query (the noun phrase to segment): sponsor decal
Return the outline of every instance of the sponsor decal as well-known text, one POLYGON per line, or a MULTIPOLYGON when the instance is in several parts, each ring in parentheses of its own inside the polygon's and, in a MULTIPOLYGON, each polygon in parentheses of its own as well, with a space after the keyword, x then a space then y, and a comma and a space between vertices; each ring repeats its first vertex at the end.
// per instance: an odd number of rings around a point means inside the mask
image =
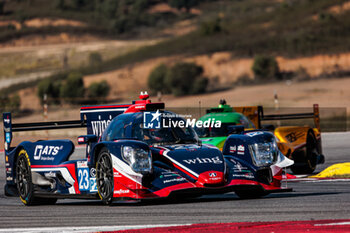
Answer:
POLYGON ((214 139, 210 138, 203 138, 205 139, 201 139, 201 141, 206 142, 212 141, 214 139))
POLYGON ((164 184, 172 182, 180 182, 185 180, 185 178, 179 178, 181 177, 167 180, 163 180, 163 182, 164 184))
POLYGON ((119 190, 115 190, 114 193, 115 194, 125 194, 130 193, 130 190, 126 190, 120 189, 119 190))
POLYGON ((162 172, 160 176, 160 178, 172 177, 177 176, 179 175, 174 173, 168 172, 162 172))
POLYGON ((90 189, 89 170, 88 168, 78 168, 78 176, 79 190, 84 191, 88 191, 90 189))
POLYGON ((251 173, 245 173, 243 174, 232 174, 232 177, 242 177, 250 179, 253 179, 254 177, 255 176, 251 173))
POLYGON ((56 173, 54 173, 51 171, 48 173, 44 173, 44 176, 48 178, 51 178, 56 177, 56 173))
POLYGON ((241 163, 232 159, 229 160, 235 165, 232 168, 234 172, 250 172, 250 170, 246 167, 241 165, 241 163))
POLYGON ((215 173, 209 173, 209 177, 216 177, 218 175, 215 173))
POLYGON ((239 154, 243 155, 245 152, 245 147, 243 145, 239 145, 237 150, 237 154, 239 154))
POLYGON ((304 135, 303 132, 292 132, 290 133, 285 136, 288 141, 292 143, 293 142, 297 141, 298 139, 304 135))
POLYGON ((87 168, 88 167, 87 162, 88 161, 78 161, 77 164, 77 168, 87 168))
POLYGON ((250 137, 254 137, 255 136, 264 134, 264 132, 259 131, 255 132, 251 132, 244 134, 250 137))
POLYGON ((6 168, 7 167, 11 165, 9 163, 5 163, 6 168))
POLYGON ((114 177, 122 177, 120 173, 118 172, 114 172, 114 177))
POLYGON ((5 159, 7 163, 8 161, 8 156, 5 156, 5 159))
POLYGON ((8 181, 12 181, 14 179, 10 176, 9 176, 5 179, 8 181))
POLYGON ((96 169, 95 168, 91 168, 90 171, 90 177, 95 178, 96 176, 96 169))
POLYGON ((178 150, 183 149, 191 151, 194 151, 200 148, 200 146, 196 145, 173 145, 168 147, 172 148, 170 149, 178 150))
POLYGON ((5 136, 7 144, 8 143, 12 142, 11 141, 11 134, 8 132, 7 131, 5 135, 7 136, 5 136))
POLYGON ((203 163, 207 164, 205 163, 210 163, 219 164, 223 163, 222 159, 221 161, 218 155, 217 157, 209 158, 200 158, 198 157, 194 159, 183 160, 183 162, 187 163, 188 164, 197 164, 197 162, 201 164, 203 163))
POLYGON ((97 187, 96 178, 90 178, 90 192, 97 192, 97 187))
POLYGON ((101 120, 101 115, 99 115, 98 118, 100 120, 95 121, 91 121, 91 125, 92 129, 94 135, 99 136, 101 136, 103 132, 107 127, 111 121, 112 120, 112 116, 110 114, 109 118, 111 119, 107 120, 101 120))
POLYGON ((7 150, 8 150, 8 143, 6 141, 4 144, 4 149, 7 150))
POLYGON ((12 121, 8 118, 3 120, 5 121, 4 122, 8 124, 12 123, 10 122, 12 121))
POLYGON ((233 146, 230 146, 229 149, 230 153, 235 153, 237 149, 236 146, 237 145, 233 146))
POLYGON ((34 154, 34 160, 54 160, 54 157, 42 157, 45 156, 53 156, 57 155, 59 151, 63 149, 63 146, 59 147, 60 146, 53 146, 45 145, 47 146, 42 145, 38 145, 35 147, 34 154))

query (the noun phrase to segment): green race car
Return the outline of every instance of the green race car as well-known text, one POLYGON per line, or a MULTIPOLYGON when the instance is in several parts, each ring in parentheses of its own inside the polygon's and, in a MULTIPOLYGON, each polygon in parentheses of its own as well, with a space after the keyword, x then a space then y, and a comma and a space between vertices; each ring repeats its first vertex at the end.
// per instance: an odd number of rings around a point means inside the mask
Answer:
POLYGON ((203 121, 221 121, 221 128, 196 128, 197 133, 202 141, 203 144, 209 144, 217 147, 222 150, 224 143, 227 138, 227 136, 233 133, 237 130, 237 126, 242 125, 245 130, 254 129, 256 128, 252 121, 249 120, 246 116, 241 113, 237 112, 229 105, 227 105, 225 100, 220 100, 220 104, 216 107, 207 110, 207 114, 203 116, 198 120, 203 121))

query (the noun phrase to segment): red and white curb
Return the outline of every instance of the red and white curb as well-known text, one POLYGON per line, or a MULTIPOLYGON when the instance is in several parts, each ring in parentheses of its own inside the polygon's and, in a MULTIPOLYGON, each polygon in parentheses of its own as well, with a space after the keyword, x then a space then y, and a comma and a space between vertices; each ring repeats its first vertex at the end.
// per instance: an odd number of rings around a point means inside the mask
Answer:
POLYGON ((114 232, 137 233, 142 233, 146 231, 150 231, 154 233, 172 232, 191 233, 209 233, 220 232, 224 233, 229 232, 259 232, 263 233, 280 232, 288 233, 305 232, 350 232, 350 219, 342 219, 340 220, 323 220, 301 221, 289 221, 267 222, 249 222, 227 223, 215 223, 193 224, 170 224, 148 225, 137 225, 115 226, 103 226, 81 227, 64 227, 30 228, 14 228, 0 229, 0 232, 44 233, 49 232, 55 233, 56 232, 72 233, 91 232, 114 232))

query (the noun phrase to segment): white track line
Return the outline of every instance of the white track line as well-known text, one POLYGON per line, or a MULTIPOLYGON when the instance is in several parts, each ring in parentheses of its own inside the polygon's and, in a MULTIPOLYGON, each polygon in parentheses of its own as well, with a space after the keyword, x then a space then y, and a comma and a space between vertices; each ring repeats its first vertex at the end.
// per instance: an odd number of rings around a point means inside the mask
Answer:
POLYGON ((335 222, 337 223, 333 223, 321 224, 316 224, 313 226, 330 226, 345 225, 350 225, 350 222, 335 222))
POLYGON ((316 183, 321 182, 350 182, 350 179, 348 178, 334 178, 326 179, 310 178, 299 178, 295 179, 291 179, 285 180, 282 181, 293 182, 312 182, 316 183))
POLYGON ((111 231, 118 231, 122 230, 139 229, 153 228, 160 227, 168 227, 185 226, 189 226, 193 224, 160 224, 158 225, 137 225, 115 226, 96 226, 88 227, 90 226, 84 227, 50 227, 44 228, 46 227, 36 228, 12 228, 0 229, 0 232, 11 232, 32 233, 53 233, 57 232, 68 233, 81 233, 90 232, 111 231))

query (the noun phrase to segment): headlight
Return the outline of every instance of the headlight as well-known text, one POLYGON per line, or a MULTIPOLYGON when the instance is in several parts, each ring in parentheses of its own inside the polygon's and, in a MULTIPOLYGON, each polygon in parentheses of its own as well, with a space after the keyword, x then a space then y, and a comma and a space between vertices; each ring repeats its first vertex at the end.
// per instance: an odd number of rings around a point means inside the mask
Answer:
POLYGON ((152 165, 151 152, 140 148, 136 148, 129 146, 124 146, 122 149, 122 156, 124 160, 128 163, 135 172, 144 174, 145 173, 150 173, 152 170, 152 165))
POLYGON ((253 158, 255 165, 260 166, 267 166, 272 165, 278 154, 278 149, 277 145, 275 141, 271 141, 273 142, 258 143, 254 143, 256 144, 249 145, 250 152, 253 158))

